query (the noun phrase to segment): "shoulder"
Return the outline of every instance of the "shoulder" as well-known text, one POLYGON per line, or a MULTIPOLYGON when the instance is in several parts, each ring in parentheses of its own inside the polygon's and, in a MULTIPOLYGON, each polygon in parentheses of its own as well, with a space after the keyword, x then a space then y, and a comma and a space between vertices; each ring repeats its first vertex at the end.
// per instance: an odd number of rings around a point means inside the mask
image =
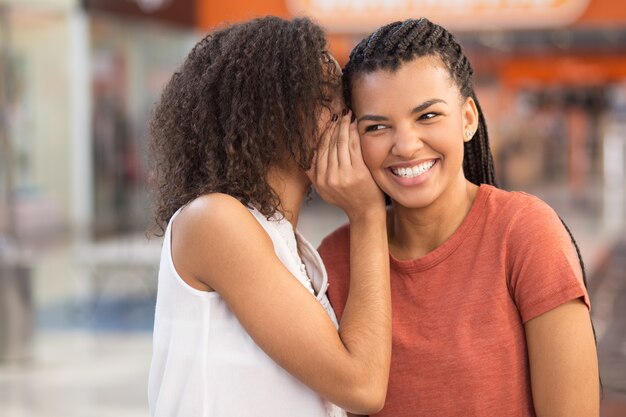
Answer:
POLYGON ((517 206, 511 219, 505 242, 506 264, 508 284, 513 298, 521 314, 524 323, 570 300, 581 297, 589 307, 589 299, 585 286, 581 260, 572 236, 554 209, 537 197, 526 193, 515 192, 513 197, 517 206))
POLYGON ((517 207, 513 210, 506 235, 506 245, 509 265, 512 270, 521 269, 527 270, 536 269, 532 264, 539 266, 545 271, 553 267, 561 266, 563 270, 574 271, 575 275, 582 276, 578 252, 574 244, 574 239, 562 220, 553 208, 538 197, 522 192, 512 192, 513 198, 517 207))
POLYGON ((552 227, 561 225, 559 218, 553 208, 539 198, 526 192, 516 191, 507 191, 491 186, 487 186, 489 195, 486 209, 490 220, 506 228, 511 232, 524 232, 537 227, 551 226, 552 227))
POLYGON ((517 236, 522 235, 535 236, 539 235, 543 236, 554 233, 558 235, 563 235, 566 231, 559 216, 553 208, 541 199, 533 195, 523 192, 508 192, 510 195, 510 233, 517 236))
POLYGON ((176 220, 177 229, 187 231, 192 235, 204 232, 208 230, 217 235, 224 233, 228 234, 242 232, 250 232, 257 228, 258 223, 248 208, 235 198, 226 194, 218 193, 212 193, 201 196, 184 206, 176 220))
POLYGON ((235 215, 249 211, 239 200, 229 195, 222 193, 210 193, 198 197, 184 206, 181 212, 181 216, 194 217, 198 220, 209 220, 217 214, 226 214, 231 211, 235 215))
POLYGON ((575 248, 572 242, 572 238, 558 215, 552 207, 539 198, 526 192, 514 191, 506 191, 489 186, 489 197, 486 205, 485 222, 485 228, 489 230, 494 242, 498 242, 504 250, 509 262, 520 262, 524 259, 531 259, 538 255, 546 255, 557 252, 566 254, 570 258, 577 257, 575 248), (528 258, 531 253, 535 255, 528 258))
POLYGON ((245 248, 260 250, 272 248, 272 242, 270 238, 248 208, 236 199, 228 195, 219 193, 212 193, 197 198, 183 207, 172 226, 173 237, 172 241, 174 250, 189 263, 193 264, 192 268, 197 273, 203 268, 209 259, 214 266, 219 258, 229 256, 234 252, 241 251, 245 248))
POLYGON ((520 191, 510 191, 502 189, 489 185, 484 185, 480 187, 485 187, 485 191, 489 193, 488 198, 488 206, 496 211, 509 215, 514 215, 529 208, 538 207, 549 207, 547 204, 537 197, 526 192, 520 191))

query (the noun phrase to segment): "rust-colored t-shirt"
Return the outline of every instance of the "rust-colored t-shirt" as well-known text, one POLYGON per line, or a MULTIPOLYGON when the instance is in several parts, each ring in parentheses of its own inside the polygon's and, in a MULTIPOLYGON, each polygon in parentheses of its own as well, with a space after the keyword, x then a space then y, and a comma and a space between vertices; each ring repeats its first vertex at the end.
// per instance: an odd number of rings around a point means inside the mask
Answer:
MULTIPOLYGON (((488 185, 482 185, 468 214, 459 228, 446 242, 425 256, 412 260, 399 260, 390 255, 393 316, 393 347, 389 388, 385 408, 375 416, 402 417, 406 416, 451 417, 489 416, 524 417, 535 415, 532 400, 524 323, 570 300, 582 297, 589 307, 589 300, 582 281, 578 258, 569 236, 555 212, 546 204, 537 198, 524 193, 504 191, 488 185)), ((319 249, 329 274, 329 298, 339 318, 343 312, 349 285, 349 228, 346 224, 324 239, 319 249)))

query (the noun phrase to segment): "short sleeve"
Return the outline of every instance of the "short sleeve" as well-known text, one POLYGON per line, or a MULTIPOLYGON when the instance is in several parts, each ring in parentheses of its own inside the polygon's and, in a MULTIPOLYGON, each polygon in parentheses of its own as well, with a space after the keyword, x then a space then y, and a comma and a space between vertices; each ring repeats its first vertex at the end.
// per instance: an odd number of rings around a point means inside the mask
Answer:
POLYGON ((346 303, 349 289, 350 273, 350 243, 349 225, 344 225, 326 237, 319 246, 318 251, 324 263, 328 276, 328 287, 327 294, 338 319, 340 320, 346 303))
POLYGON ((519 310, 524 323, 573 299, 581 298, 590 309, 590 301, 582 277, 582 272, 578 256, 571 238, 558 216, 551 207, 537 198, 524 194, 528 202, 512 219, 506 241, 507 259, 507 277, 510 292, 519 310))

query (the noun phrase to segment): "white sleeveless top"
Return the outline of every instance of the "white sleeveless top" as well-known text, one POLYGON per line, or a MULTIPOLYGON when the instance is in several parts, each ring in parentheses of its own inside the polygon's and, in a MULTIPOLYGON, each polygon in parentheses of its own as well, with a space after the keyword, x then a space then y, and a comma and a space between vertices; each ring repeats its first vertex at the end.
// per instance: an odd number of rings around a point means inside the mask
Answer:
MULTIPOLYGON (((153 339, 153 353, 148 386, 148 397, 151 417, 346 417, 346 412, 325 400, 274 362, 249 336, 219 294, 196 290, 184 282, 175 269, 171 255, 171 225, 180 210, 173 215, 165 232, 160 264, 153 339)), ((249 209, 273 241, 275 252, 285 266, 319 301, 337 327, 337 320, 326 295, 328 285, 326 271, 316 250, 298 232, 294 233, 290 222, 284 219, 268 221, 258 210, 249 209), (298 256, 298 246, 302 257, 298 256)))

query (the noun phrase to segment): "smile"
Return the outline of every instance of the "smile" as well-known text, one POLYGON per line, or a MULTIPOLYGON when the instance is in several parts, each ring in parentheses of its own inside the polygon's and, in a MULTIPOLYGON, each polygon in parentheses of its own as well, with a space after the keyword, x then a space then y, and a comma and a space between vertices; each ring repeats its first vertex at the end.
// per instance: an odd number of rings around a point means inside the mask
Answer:
POLYGON ((412 178, 417 177, 423 174, 432 168, 437 160, 430 160, 411 167, 403 167, 399 168, 395 167, 391 167, 390 169, 393 174, 398 177, 405 178, 412 178))

